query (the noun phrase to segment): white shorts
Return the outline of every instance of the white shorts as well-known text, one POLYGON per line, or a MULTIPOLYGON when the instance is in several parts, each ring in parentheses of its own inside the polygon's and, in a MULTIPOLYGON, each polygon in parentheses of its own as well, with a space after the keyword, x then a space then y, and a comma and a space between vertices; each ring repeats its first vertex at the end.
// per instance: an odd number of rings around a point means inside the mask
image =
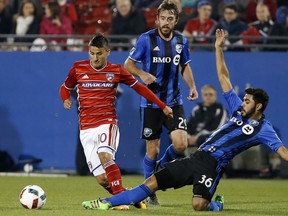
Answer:
POLYGON ((119 139, 120 135, 118 126, 113 124, 105 124, 98 127, 84 130, 80 130, 80 138, 84 151, 87 163, 91 173, 95 176, 102 175, 105 171, 101 164, 98 153, 103 152, 109 153, 113 155, 113 159, 115 159, 115 154, 117 150, 119 143, 119 139))

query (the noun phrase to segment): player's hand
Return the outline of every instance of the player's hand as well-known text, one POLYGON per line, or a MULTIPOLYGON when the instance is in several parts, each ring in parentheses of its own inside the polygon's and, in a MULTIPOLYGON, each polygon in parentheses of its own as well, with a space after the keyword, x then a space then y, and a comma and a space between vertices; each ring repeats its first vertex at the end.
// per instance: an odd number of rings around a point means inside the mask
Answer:
POLYGON ((196 89, 197 88, 192 88, 191 90, 190 88, 190 93, 188 97, 187 98, 188 100, 193 101, 198 99, 198 93, 196 89))
POLYGON ((223 47, 224 43, 225 43, 226 35, 223 29, 217 29, 216 31, 216 35, 215 48, 223 47))
POLYGON ((73 102, 72 101, 71 99, 66 99, 63 104, 64 104, 64 108, 68 110, 70 110, 73 102))
POLYGON ((139 75, 139 76, 143 82, 147 85, 151 84, 152 83, 156 82, 156 77, 149 73, 145 72, 144 72, 139 75))
POLYGON ((168 106, 166 106, 163 110, 164 114, 169 118, 173 118, 173 110, 168 106))

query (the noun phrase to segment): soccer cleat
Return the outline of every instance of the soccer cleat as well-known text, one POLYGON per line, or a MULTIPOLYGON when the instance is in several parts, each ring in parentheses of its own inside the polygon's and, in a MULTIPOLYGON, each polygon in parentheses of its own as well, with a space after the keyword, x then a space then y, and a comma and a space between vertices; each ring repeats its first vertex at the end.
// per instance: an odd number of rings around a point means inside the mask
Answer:
POLYGON ((146 204, 142 201, 139 202, 133 205, 137 208, 142 209, 147 209, 147 208, 146 204))
POLYGON ((149 206, 159 206, 160 204, 156 195, 157 194, 153 194, 153 195, 146 198, 146 205, 149 206))
POLYGON ((129 210, 129 206, 125 205, 118 205, 120 206, 116 206, 112 207, 112 210, 123 210, 121 211, 129 210))
POLYGON ((216 195, 215 200, 215 202, 219 202, 220 203, 218 207, 219 207, 218 211, 222 211, 224 207, 224 195, 218 195, 220 194, 216 195))
POLYGON ((82 207, 86 208, 84 209, 94 210, 98 209, 99 210, 109 210, 107 209, 111 208, 111 204, 104 200, 98 199, 97 200, 83 201, 82 203, 82 207))
POLYGON ((218 195, 220 194, 216 195, 215 200, 216 202, 220 202, 220 203, 224 204, 224 195, 218 195))

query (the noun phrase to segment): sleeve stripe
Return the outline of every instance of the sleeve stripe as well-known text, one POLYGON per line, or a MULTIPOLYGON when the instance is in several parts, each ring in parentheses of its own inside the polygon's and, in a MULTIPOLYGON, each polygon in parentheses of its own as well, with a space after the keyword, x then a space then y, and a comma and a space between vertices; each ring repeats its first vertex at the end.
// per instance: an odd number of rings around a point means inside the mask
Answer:
POLYGON ((71 88, 67 87, 65 83, 62 85, 68 90, 74 90, 76 88, 71 88))
POLYGON ((186 65, 191 62, 191 59, 188 60, 188 61, 183 64, 186 65))
POLYGON ((135 62, 141 63, 141 61, 134 59, 130 56, 128 58, 135 62))
POLYGON ((138 80, 137 80, 131 85, 129 86, 131 87, 135 86, 138 82, 138 80))

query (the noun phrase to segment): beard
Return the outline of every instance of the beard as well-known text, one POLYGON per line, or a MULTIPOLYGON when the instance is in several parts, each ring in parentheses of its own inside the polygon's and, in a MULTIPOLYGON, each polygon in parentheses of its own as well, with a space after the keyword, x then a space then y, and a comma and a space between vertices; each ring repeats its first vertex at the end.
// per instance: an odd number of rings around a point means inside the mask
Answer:
POLYGON ((161 33, 165 38, 169 38, 171 34, 172 30, 171 28, 170 30, 170 28, 166 26, 161 26, 163 27, 159 27, 159 29, 161 33))
POLYGON ((254 107, 254 108, 247 112, 247 111, 242 108, 241 109, 241 115, 246 118, 248 119, 249 118, 256 112, 256 107, 254 107))

